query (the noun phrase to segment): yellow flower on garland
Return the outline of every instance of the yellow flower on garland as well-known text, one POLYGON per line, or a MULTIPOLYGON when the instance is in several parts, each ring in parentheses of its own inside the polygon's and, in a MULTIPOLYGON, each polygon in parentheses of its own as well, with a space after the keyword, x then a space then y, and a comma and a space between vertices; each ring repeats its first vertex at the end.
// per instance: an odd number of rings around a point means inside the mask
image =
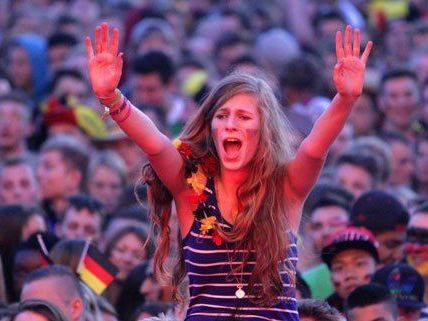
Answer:
POLYGON ((198 165, 198 169, 196 173, 192 173, 191 177, 187 178, 187 182, 191 187, 197 194, 202 194, 205 188, 207 179, 203 172, 200 169, 198 165))
POLYGON ((210 216, 201 220, 200 232, 201 230, 202 234, 206 234, 208 232, 212 229, 213 229, 216 221, 216 217, 214 216, 210 216))
POLYGON ((181 147, 182 142, 181 140, 177 138, 178 139, 174 139, 173 141, 173 145, 177 148, 175 149, 179 149, 180 145, 181 147))

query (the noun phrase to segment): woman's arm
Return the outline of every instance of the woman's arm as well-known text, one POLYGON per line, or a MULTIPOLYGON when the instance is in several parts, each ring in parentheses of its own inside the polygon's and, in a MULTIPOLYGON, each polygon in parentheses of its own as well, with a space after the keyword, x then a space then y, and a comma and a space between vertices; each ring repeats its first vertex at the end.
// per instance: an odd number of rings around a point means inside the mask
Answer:
POLYGON ((167 137, 160 132, 150 118, 140 111, 130 103, 123 96, 117 88, 121 77, 123 61, 122 57, 123 53, 118 53, 119 32, 117 28, 113 29, 111 41, 107 23, 103 23, 101 26, 97 26, 95 32, 95 53, 89 36, 85 40, 89 63, 88 65, 91 84, 94 92, 103 105, 109 107, 109 112, 112 117, 129 137, 137 143, 147 156, 156 172, 162 181, 173 194, 180 192, 185 186, 181 177, 183 161, 179 153, 167 137))
POLYGON ((344 46, 342 43, 342 35, 340 31, 336 33, 336 47, 337 63, 334 69, 333 77, 336 88, 338 92, 325 112, 317 119, 311 132, 300 146, 295 157, 287 167, 287 177, 285 189, 285 193, 292 193, 295 198, 304 200, 316 181, 323 165, 330 146, 336 138, 342 129, 352 109, 352 106, 361 94, 363 88, 365 67, 372 46, 372 42, 368 43, 363 53, 360 58, 360 34, 358 29, 355 30, 353 44, 351 40, 352 28, 348 25, 345 32, 345 37, 344 46))

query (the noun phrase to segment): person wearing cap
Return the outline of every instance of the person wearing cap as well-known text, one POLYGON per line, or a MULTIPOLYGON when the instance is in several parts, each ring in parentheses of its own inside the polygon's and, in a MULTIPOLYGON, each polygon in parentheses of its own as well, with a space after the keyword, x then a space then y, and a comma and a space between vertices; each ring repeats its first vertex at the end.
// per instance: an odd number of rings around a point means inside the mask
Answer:
POLYGON ((334 292, 334 288, 331 282, 330 272, 328 268, 321 260, 321 252, 330 236, 347 227, 349 223, 352 195, 340 186, 328 183, 317 184, 306 201, 304 212, 306 218, 303 224, 302 242, 303 246, 299 250, 299 263, 302 261, 298 266, 302 276, 308 284, 311 290, 313 298, 324 299, 334 292))
MULTIPOLYGON (((424 202, 414 210, 407 227, 407 231, 406 242, 404 246, 404 250, 407 262, 421 274, 425 283, 428 284, 428 202, 424 202)), ((428 287, 425 287, 424 301, 428 303, 428 287)))
POLYGON ((403 321, 399 316, 397 304, 390 292, 385 286, 379 284, 371 283, 369 284, 361 285, 351 292, 346 302, 346 315, 348 321, 403 321))
POLYGON ((369 230, 361 227, 349 227, 332 236, 327 243, 328 245, 323 248, 321 256, 323 261, 327 264, 331 273, 331 279, 336 292, 327 298, 327 302, 332 306, 343 312, 345 302, 350 293, 357 287, 364 284, 368 284, 376 270, 376 266, 379 261, 378 249, 378 244, 373 235, 369 230))
POLYGON ((378 251, 379 255, 380 265, 392 264, 400 261, 404 258, 403 247, 406 235, 406 228, 409 218, 409 214, 398 198, 391 194, 380 190, 372 190, 360 196, 355 202, 352 208, 350 220, 352 225, 363 227, 371 231, 379 243, 378 251))
POLYGON ((398 306, 399 314, 403 321, 418 321, 421 317, 425 317, 428 315, 422 313, 422 309, 426 307, 423 298, 424 297, 425 285, 422 276, 413 268, 407 264, 403 263, 398 263, 385 266, 379 270, 373 275, 372 282, 384 285, 389 289, 398 306))

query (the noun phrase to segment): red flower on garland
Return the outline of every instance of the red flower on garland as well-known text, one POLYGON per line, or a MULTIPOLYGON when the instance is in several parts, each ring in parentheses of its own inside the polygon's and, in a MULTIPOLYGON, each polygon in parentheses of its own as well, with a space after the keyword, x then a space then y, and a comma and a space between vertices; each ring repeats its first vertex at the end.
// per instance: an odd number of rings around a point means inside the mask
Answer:
POLYGON ((204 171, 204 172, 208 174, 208 176, 212 176, 214 175, 217 168, 217 161, 214 156, 210 155, 207 155, 201 159, 201 166, 204 171))
POLYGON ((194 193, 193 194, 188 196, 188 201, 193 205, 197 205, 197 204, 205 202, 207 199, 208 198, 206 194, 204 193, 200 194, 194 193))
POLYGON ((214 230, 212 237, 212 241, 218 246, 220 246, 222 244, 223 240, 221 236, 220 235, 217 230, 214 230))
POLYGON ((192 156, 192 151, 190 145, 189 145, 185 143, 181 143, 179 150, 183 155, 187 158, 191 156, 192 156))

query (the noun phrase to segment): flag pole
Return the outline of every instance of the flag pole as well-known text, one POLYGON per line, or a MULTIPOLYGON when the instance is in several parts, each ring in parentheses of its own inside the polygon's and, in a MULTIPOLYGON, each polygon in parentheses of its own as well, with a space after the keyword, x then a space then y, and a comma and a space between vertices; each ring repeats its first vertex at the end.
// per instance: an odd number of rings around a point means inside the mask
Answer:
POLYGON ((82 251, 77 268, 77 273, 80 273, 80 270, 83 264, 84 259, 88 251, 90 244, 90 239, 88 239, 85 241, 85 245, 82 251))
POLYGON ((36 235, 37 239, 37 240, 40 247, 43 253, 46 257, 49 257, 49 253, 46 246, 44 242, 41 234, 40 233, 36 235))

